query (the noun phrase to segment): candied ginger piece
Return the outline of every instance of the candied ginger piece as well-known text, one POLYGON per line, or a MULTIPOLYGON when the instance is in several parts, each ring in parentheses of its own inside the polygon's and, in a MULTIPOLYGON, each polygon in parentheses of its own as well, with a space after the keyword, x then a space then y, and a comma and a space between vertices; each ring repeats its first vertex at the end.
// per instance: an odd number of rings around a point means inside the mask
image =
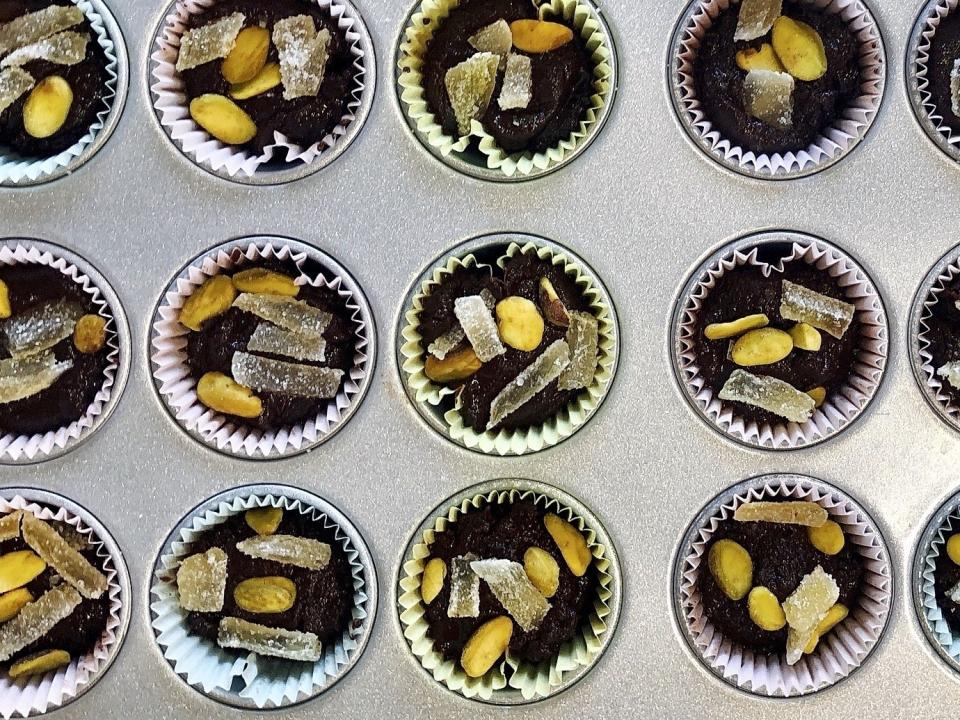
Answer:
POLYGON ((945 378, 949 383, 952 386, 957 389, 960 389, 960 361, 950 361, 941 366, 936 372, 937 376, 945 378))
POLYGON ((474 295, 457 298, 454 304, 454 312, 466 336, 478 358, 482 362, 487 362, 499 355, 503 354, 506 350, 500 339, 496 323, 487 304, 481 295, 474 295))
POLYGON ((489 52, 479 52, 445 72, 445 86, 450 103, 455 115, 460 135, 467 135, 471 127, 471 121, 478 118, 486 111, 496 84, 496 76, 500 61, 499 56, 489 52))
POLYGON ((781 316, 786 320, 790 320, 800 323, 806 323, 826 332, 838 339, 842 338, 852 321, 856 309, 854 305, 819 293, 783 279, 780 309, 781 316))
POLYGON ((464 556, 455 557, 451 561, 450 586, 450 595, 447 612, 448 617, 469 618, 478 617, 480 611, 479 578, 471 567, 471 563, 479 559, 474 553, 469 553, 464 556))
POLYGON ((592 314, 583 312, 568 312, 570 322, 566 335, 566 341, 570 349, 570 363, 560 375, 558 385, 561 390, 570 390, 588 387, 593 381, 597 366, 599 333, 598 328, 598 321, 592 314))
POLYGON ((486 582, 500 603, 524 631, 529 632, 538 627, 552 606, 530 580, 521 564, 503 559, 487 559, 471 562, 471 567, 478 576, 486 582))
POLYGON ((259 352, 285 356, 304 361, 323 362, 325 358, 325 350, 326 342, 324 338, 316 335, 306 335, 285 329, 263 321, 257 326, 248 343, 247 349, 251 352, 259 352))
POLYGON ((560 375, 570 362, 569 346, 565 340, 557 340, 550 345, 528 366, 513 380, 507 384, 491 402, 490 418, 486 428, 490 430, 530 400, 560 375))
POLYGON ((823 526, 828 519, 828 513, 823 507, 814 502, 800 501, 768 502, 762 501, 745 503, 736 509, 734 516, 735 520, 741 522, 766 522, 792 524, 817 528, 823 526))
POLYGON ((947 593, 948 597, 956 604, 960 604, 960 582, 957 582, 947 593))
POLYGON ((0 361, 0 405, 29 397, 50 387, 65 372, 74 366, 71 360, 66 360, 58 363, 52 351, 46 351, 41 354, 23 358, 10 358, 0 361))
POLYGON ((86 49, 89 39, 88 34, 71 31, 65 31, 18 49, 3 59, 0 66, 19 66, 37 60, 43 60, 60 65, 74 65, 82 61, 86 55, 86 49))
POLYGON ((298 15, 281 19, 275 23, 273 31, 273 41, 277 48, 283 89, 283 99, 288 100, 308 96, 316 96, 323 80, 328 59, 328 48, 331 38, 330 32, 324 28, 317 32, 313 18, 307 15, 298 15))
POLYGON ((284 362, 237 351, 232 358, 232 374, 235 381, 252 389, 263 392, 274 392, 301 397, 332 398, 336 396, 343 374, 343 370, 284 362))
POLYGON ((285 296, 277 295, 249 293, 240 293, 234 301, 233 306, 292 332, 318 337, 323 335, 332 318, 331 314, 310 305, 304 301, 285 296))
POLYGON ((749 404, 771 412, 793 422, 802 423, 810 419, 816 406, 815 400, 807 393, 799 391, 787 382, 768 376, 755 375, 740 369, 733 371, 718 394, 719 399, 749 404))
POLYGON ((181 561, 176 577, 180 607, 187 611, 210 612, 218 612, 223 609, 227 575, 227 555, 220 547, 212 547, 205 552, 192 555, 181 561))
POLYGON ((769 125, 783 129, 792 127, 794 78, 789 73, 760 69, 750 71, 744 79, 743 94, 745 110, 754 117, 769 125))
POLYGON ((803 649, 809 641, 821 621, 839 598, 839 590, 837 582, 818 564, 809 574, 805 575, 795 591, 781 604, 789 627, 788 637, 787 662, 791 665, 799 661, 803 649), (790 642, 791 631, 794 636, 794 642, 790 642))
POLYGON ((0 542, 18 538, 20 535, 21 522, 24 512, 19 510, 8 514, 0 518, 0 542))
POLYGON ((761 37, 770 31, 777 18, 782 14, 782 0, 742 0, 739 11, 737 25, 734 37, 734 41, 748 41, 761 37))
POLYGON ((20 68, 15 67, 0 71, 0 113, 1 113, 35 85, 35 80, 32 75, 20 68))
POLYGON ((322 646, 316 634, 270 627, 250 622, 234 617, 223 617, 219 624, 217 642, 221 647, 251 651, 258 654, 306 662, 316 662, 322 658, 322 646))
POLYGON ((76 550, 49 524, 29 513, 25 513, 22 520, 22 533, 24 541, 51 567, 86 598, 98 598, 107 590, 108 584, 107 577, 76 550))
POLYGON ((960 59, 956 59, 951 70, 950 80, 951 100, 951 108, 954 115, 960 117, 960 59))
POLYGON ((176 66, 177 72, 194 68, 220 58, 225 58, 233 48, 237 38, 244 25, 246 18, 243 14, 235 12, 206 25, 188 30, 182 36, 176 66))
POLYGON ((58 5, 52 5, 37 11, 20 16, 5 24, 0 24, 0 55, 34 43, 83 22, 85 14, 75 5, 71 4, 62 6, 58 5))
MULTIPOLYGON (((428 352, 438 359, 443 360, 448 354, 462 343, 466 337, 463 327, 458 323, 453 326, 433 341, 428 347, 428 352)), ((496 304, 496 299, 489 290, 485 288, 480 292, 480 296, 484 301, 486 306, 492 313, 496 304)))
POLYGON ((505 71, 498 100, 498 104, 502 110, 527 108, 532 97, 532 68, 530 56, 517 54, 510 54, 507 59, 505 71))
POLYGON ((65 299, 50 301, 37 304, 24 312, 7 319, 2 326, 7 348, 13 358, 18 358, 34 354, 53 347, 62 340, 72 335, 76 322, 85 313, 79 304, 65 299))
POLYGON ((43 637, 58 623, 69 616, 82 601, 82 596, 72 587, 65 583, 45 592, 39 599, 25 605, 15 617, 0 626, 0 662, 6 662, 16 653, 43 637))
POLYGON ((477 51, 495 54, 499 57, 499 63, 501 68, 512 48, 513 38, 509 23, 504 19, 500 19, 479 30, 468 39, 469 44, 477 51))
POLYGON ((313 570, 320 570, 326 567, 331 557, 331 547, 326 543, 307 538, 281 534, 251 537, 237 543, 237 549, 251 557, 268 560, 313 570))

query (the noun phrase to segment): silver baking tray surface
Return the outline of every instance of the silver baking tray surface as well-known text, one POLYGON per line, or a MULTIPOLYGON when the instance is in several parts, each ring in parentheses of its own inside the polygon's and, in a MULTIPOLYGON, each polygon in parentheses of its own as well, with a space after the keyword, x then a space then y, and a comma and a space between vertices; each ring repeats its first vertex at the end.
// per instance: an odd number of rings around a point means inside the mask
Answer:
POLYGON ((356 0, 376 47, 379 84, 367 123, 348 152, 311 177, 280 187, 252 187, 224 181, 186 162, 156 122, 145 81, 153 34, 168 3, 163 0, 107 0, 124 34, 130 61, 130 94, 116 131, 100 152, 74 174, 39 187, 0 191, 0 235, 43 238, 80 253, 106 276, 124 305, 133 338, 130 380, 113 416, 89 441, 60 458, 36 465, 0 468, 0 485, 50 489, 81 503, 105 524, 124 552, 132 584, 133 612, 127 639, 114 665, 97 685, 54 717, 104 720, 260 717, 223 706, 197 693, 172 672, 157 649, 149 624, 148 591, 153 559, 180 516, 213 494, 241 484, 272 482, 298 485, 341 508, 369 545, 383 591, 370 642, 353 671, 315 702, 270 714, 271 718, 560 718, 783 718, 945 717, 960 704, 960 676, 947 669, 923 637, 910 601, 909 570, 914 548, 928 517, 960 486, 960 435, 931 412, 911 375, 906 334, 911 297, 931 266, 955 243, 960 169, 927 138, 912 115, 905 88, 903 55, 921 0, 870 0, 888 52, 887 93, 878 120, 856 152, 822 173, 787 183, 762 183, 721 170, 692 145, 673 114, 664 71, 671 32, 684 8, 683 0, 605 0, 601 5, 618 47, 620 87, 608 122, 588 149, 571 164, 544 178, 516 185, 470 179, 435 160, 409 133, 392 87, 395 40, 411 6, 407 0, 356 0), (379 329, 379 359, 368 395, 352 420, 331 440, 306 455, 269 463, 230 459, 195 442, 171 423, 153 389, 147 353, 152 309, 173 273, 197 253, 226 239, 253 234, 283 235, 314 244, 347 267, 367 295, 379 329), (624 579, 622 612, 617 633, 597 666, 571 689, 542 703, 500 711, 452 695, 412 662, 396 616, 392 591, 405 542, 431 508, 469 485, 498 477, 522 477, 557 485, 593 510, 616 544, 624 579), (460 449, 428 428, 407 400, 394 362, 393 332, 406 290, 431 258, 469 237, 512 229, 552 238, 582 256, 603 280, 617 307, 621 329, 620 365, 611 394, 588 426, 557 447, 526 457, 492 458, 460 449), (760 700, 723 685, 690 656, 672 621, 671 558, 687 526, 709 499, 746 476, 781 472, 809 474, 847 490, 864 505, 886 537, 900 588, 884 638, 862 669, 835 687, 799 700, 760 700), (744 449, 716 435, 688 408, 671 374, 668 343, 671 306, 684 279, 708 251, 750 231, 793 228, 836 242, 860 260, 882 293, 890 322, 890 355, 885 381, 865 415, 841 435, 813 448, 785 454, 744 449))

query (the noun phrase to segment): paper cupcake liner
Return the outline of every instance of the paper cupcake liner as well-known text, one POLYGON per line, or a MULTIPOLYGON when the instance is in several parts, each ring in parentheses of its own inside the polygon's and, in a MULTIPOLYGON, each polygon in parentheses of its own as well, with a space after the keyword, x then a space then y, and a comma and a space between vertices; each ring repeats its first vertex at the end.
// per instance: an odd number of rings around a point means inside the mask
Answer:
POLYGON ((735 0, 692 0, 675 30, 671 48, 670 83, 674 107, 685 130, 698 147, 713 160, 736 172, 760 179, 785 179, 808 175, 835 163, 851 151, 865 136, 875 119, 883 98, 886 78, 885 52, 879 28, 870 11, 862 0, 802 0, 804 5, 841 17, 856 36, 860 45, 859 58, 861 77, 861 92, 829 127, 824 130, 806 149, 781 153, 755 153, 736 144, 716 130, 702 108, 696 89, 694 65, 703 37, 720 13, 735 4, 735 0))
POLYGON ((119 118, 125 99, 127 82, 126 53, 119 28, 105 5, 99 0, 72 0, 82 11, 90 23, 94 38, 103 50, 107 59, 106 72, 108 77, 102 105, 87 133, 69 148, 51 157, 39 158, 22 156, 6 148, 0 152, 0 185, 30 185, 48 181, 74 171, 91 158, 112 132, 119 118))
POLYGON ((803 475, 767 475, 742 482, 716 498, 702 511, 688 530, 679 551, 674 575, 677 618, 691 650, 710 671, 729 684, 756 695, 775 697, 791 697, 810 694, 838 682, 860 667, 879 641, 892 607, 893 583, 889 557, 884 540, 870 517, 853 499, 827 483, 803 475), (815 502, 827 510, 831 519, 842 527, 847 542, 855 546, 864 563, 861 597, 846 619, 820 640, 814 653, 803 655, 797 665, 787 665, 784 654, 776 656, 754 651, 727 638, 708 619, 697 585, 699 574, 706 567, 705 554, 711 538, 723 521, 731 520, 737 507, 744 503, 775 498, 815 502))
POLYGON ((436 29, 458 4, 460 0, 422 0, 411 16, 402 34, 398 52, 398 82, 401 103, 420 138, 444 157, 454 153, 463 153, 475 138, 480 153, 484 156, 487 168, 500 171, 505 177, 538 175, 561 164, 584 143, 589 142, 599 129, 616 85, 615 53, 597 8, 581 0, 561 0, 535 1, 542 19, 561 18, 580 34, 593 61, 593 94, 590 99, 590 105, 576 130, 567 138, 545 152, 535 153, 528 151, 510 154, 503 150, 477 120, 472 121, 470 133, 460 137, 448 136, 427 103, 422 74, 425 53, 436 29))
POLYGON ((103 373, 103 382, 93 401, 82 416, 68 425, 42 433, 28 435, 7 433, 0 436, 0 464, 37 462, 62 455, 95 432, 111 414, 124 387, 129 361, 129 334, 119 301, 105 280, 92 266, 77 267, 82 261, 64 249, 50 243, 28 240, 7 240, 0 243, 0 265, 35 264, 54 268, 78 284, 91 299, 98 314, 106 320, 106 344, 109 349, 108 364, 103 373))
POLYGON ((283 485, 254 486, 236 489, 210 499, 187 515, 168 538, 157 560, 151 588, 151 624, 163 656, 179 676, 200 692, 216 700, 235 706, 260 709, 287 707, 317 696, 333 685, 353 667, 366 645, 375 616, 376 602, 376 583, 369 554, 356 532, 339 513, 315 496, 283 485), (248 509, 266 506, 280 507, 287 512, 298 512, 336 531, 336 539, 346 554, 352 570, 355 603, 350 624, 336 644, 323 648, 323 657, 315 663, 295 662, 244 651, 223 649, 214 642, 191 634, 185 623, 187 614, 179 605, 175 574, 181 561, 190 554, 191 545, 205 531, 248 509))
POLYGON ((354 138, 365 120, 372 100, 376 72, 372 44, 359 12, 346 0, 310 0, 337 21, 339 28, 349 42, 356 72, 350 101, 340 123, 324 137, 308 146, 297 144, 278 131, 274 131, 274 142, 259 155, 221 143, 196 124, 191 117, 184 83, 175 67, 179 52, 181 38, 193 16, 203 13, 217 4, 217 0, 177 0, 171 7, 156 34, 151 70, 153 105, 159 122, 171 139, 190 160, 224 178, 244 182, 271 168, 267 164, 285 163, 291 166, 289 176, 281 175, 284 171, 273 172, 273 176, 281 181, 295 179, 320 169, 337 157, 354 138), (308 173, 302 168, 307 165, 313 166, 308 173))
MULTIPOLYGON (((479 433, 466 424, 461 414, 459 401, 443 414, 443 423, 447 437, 464 447, 488 454, 504 455, 521 455, 553 446, 572 435, 592 417, 608 393, 615 374, 618 357, 618 333, 615 311, 595 277, 587 273, 578 258, 570 258, 568 251, 528 240, 522 244, 505 235, 506 250, 496 261, 500 269, 515 256, 532 254, 557 266, 562 266, 565 274, 573 278, 590 302, 590 310, 599 320, 598 367, 592 384, 583 390, 568 406, 540 425, 517 430, 492 430, 479 433)), ((403 317, 400 335, 403 341, 399 349, 399 357, 411 399, 419 406, 425 404, 436 408, 445 399, 454 394, 454 390, 431 381, 424 372, 427 353, 419 329, 419 316, 424 298, 460 267, 489 267, 478 261, 473 252, 459 257, 455 251, 423 281, 403 317)))
POLYGON ((253 459, 264 459, 288 456, 309 450, 325 441, 342 427, 360 404, 368 389, 375 350, 374 331, 369 309, 359 289, 348 275, 317 250, 300 242, 279 238, 244 238, 217 246, 195 258, 176 277, 162 297, 154 314, 151 343, 154 384, 163 402, 178 424, 197 440, 223 453, 253 459), (312 418, 294 425, 272 430, 264 430, 236 422, 200 404, 196 394, 197 381, 187 363, 187 337, 190 331, 179 323, 180 310, 188 297, 209 278, 222 272, 274 259, 294 261, 301 274, 295 280, 298 285, 323 286, 335 291, 343 298, 352 315, 356 337, 354 365, 345 375, 345 381, 335 397, 312 418), (311 278, 304 274, 303 264, 312 259, 323 265, 324 271, 311 278))
POLYGON ((110 612, 100 639, 86 655, 72 659, 67 666, 40 675, 13 680, 5 674, 0 679, 0 714, 3 718, 26 717, 43 714, 64 706, 91 688, 103 675, 115 659, 125 637, 130 615, 129 599, 130 587, 124 560, 115 544, 102 527, 87 512, 60 496, 44 491, 11 488, 3 491, 4 496, 0 498, 0 515, 19 510, 29 512, 43 520, 66 522, 89 538, 89 542, 96 547, 98 557, 101 561, 100 569, 108 578, 107 596, 110 600, 110 612))
POLYGON ((689 403, 706 422, 722 434, 740 443, 763 449, 782 450, 812 445, 836 435, 862 414, 878 390, 885 370, 888 347, 887 321, 882 301, 868 276, 851 258, 834 246, 818 238, 792 231, 763 233, 743 238, 723 248, 700 267, 690 279, 675 308, 673 350, 675 374, 689 403), (856 305, 856 319, 860 324, 860 340, 857 356, 847 380, 841 389, 829 396, 808 421, 801 424, 785 421, 773 425, 746 420, 736 414, 732 405, 719 399, 701 375, 696 354, 696 326, 700 309, 721 276, 735 267, 747 265, 758 267, 767 276, 780 271, 792 261, 804 262, 833 277, 846 294, 846 301, 856 305), (791 252, 774 267, 758 259, 759 248, 772 243, 783 243, 791 246, 791 252))
POLYGON ((619 612, 620 577, 614 550, 597 537, 605 533, 571 508, 559 491, 538 483, 529 483, 530 488, 519 487, 524 481, 493 481, 469 489, 460 495, 463 499, 445 508, 437 508, 433 518, 426 522, 422 532, 412 539, 398 577, 398 610, 404 636, 416 660, 437 682, 467 698, 501 704, 514 704, 540 700, 556 694, 572 684, 594 665, 606 647, 616 626, 619 612), (430 637, 420 590, 422 574, 436 536, 457 522, 460 516, 493 504, 501 505, 530 499, 541 509, 552 511, 571 523, 584 534, 591 550, 598 579, 597 594, 590 613, 577 635, 565 644, 553 660, 537 664, 522 661, 508 654, 481 678, 469 678, 455 661, 445 660, 435 648, 430 637))

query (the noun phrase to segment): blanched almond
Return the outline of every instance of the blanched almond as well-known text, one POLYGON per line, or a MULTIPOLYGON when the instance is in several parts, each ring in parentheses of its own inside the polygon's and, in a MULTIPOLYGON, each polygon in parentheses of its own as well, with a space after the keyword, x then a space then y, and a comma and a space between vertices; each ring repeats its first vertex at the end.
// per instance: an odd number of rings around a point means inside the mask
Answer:
POLYGON ((104 346, 106 339, 106 319, 98 315, 92 314, 85 314, 77 322, 74 329, 73 338, 74 345, 79 352, 86 354, 91 354, 97 352, 104 346))
POLYGON ((9 289, 6 283, 0 280, 0 319, 5 319, 10 317, 12 313, 9 296, 9 289))
POLYGON ((197 385, 197 397, 202 404, 215 411, 246 418, 256 418, 262 411, 262 402, 250 389, 236 382, 225 374, 217 372, 208 372, 202 376, 197 385))
POLYGON ((424 373, 432 380, 439 383, 447 383, 454 382, 468 378, 479 370, 482 364, 471 347, 466 347, 456 352, 448 354, 441 360, 432 355, 428 355, 425 364, 424 373))
POLYGON ((447 568, 445 562, 440 558, 435 557, 430 560, 424 569, 421 584, 421 596, 425 604, 429 605, 433 601, 443 588, 443 584, 447 573, 447 568))
POLYGON ((229 309, 237 295, 235 287, 230 277, 223 275, 215 275, 207 280, 186 299, 180 311, 179 322, 190 330, 198 331, 204 322, 225 312, 229 309))
POLYGON ((232 49, 222 63, 221 70, 224 79, 231 84, 243 83, 251 80, 262 70, 266 62, 270 46, 270 33, 266 28, 256 27, 246 27, 238 34, 232 49))
POLYGON ((232 86, 229 92, 231 98, 238 100, 245 100, 265 93, 280 85, 282 81, 279 63, 269 63, 253 78, 249 81, 232 86))
POLYGON ((283 516, 283 511, 280 507, 266 506, 265 507, 253 508, 245 512, 245 521, 249 527, 255 531, 259 536, 268 536, 274 534, 278 528, 283 516))
POLYGON ((573 40, 573 33, 571 29, 563 24, 533 19, 520 19, 510 23, 514 47, 523 52, 534 54, 546 53, 562 46, 573 40))
POLYGON ((297 296, 300 288, 295 284, 294 279, 286 275, 264 268, 252 268, 235 273, 232 278, 235 289, 241 292, 276 295, 291 297, 297 296))
POLYGON ((461 655, 461 665, 468 676, 476 678, 481 677, 488 672, 507 649, 512 635, 513 627, 512 620, 506 616, 499 616, 481 625, 468 640, 461 655))
POLYGON ((190 114, 194 121, 214 138, 228 145, 242 145, 253 139, 257 132, 257 127, 248 114, 227 97, 215 94, 205 94, 191 100, 189 108, 190 114))
POLYGON ((592 562, 593 557, 585 538, 572 524, 554 514, 548 514, 543 518, 546 528, 560 551, 570 571, 577 577, 582 577, 592 562))
POLYGON ((66 121, 73 103, 73 92, 68 82, 57 74, 43 79, 34 87, 23 106, 23 119, 24 129, 30 136, 40 139, 50 137, 60 130, 66 121))

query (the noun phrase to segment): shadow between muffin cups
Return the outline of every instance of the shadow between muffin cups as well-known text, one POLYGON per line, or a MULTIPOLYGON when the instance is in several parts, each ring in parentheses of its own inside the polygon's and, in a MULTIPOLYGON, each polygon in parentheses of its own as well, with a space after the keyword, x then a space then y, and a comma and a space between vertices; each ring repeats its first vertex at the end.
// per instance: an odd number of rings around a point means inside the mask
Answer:
POLYGON ((593 668, 611 642, 619 621, 622 596, 622 579, 619 559, 610 537, 593 513, 577 499, 546 483, 522 479, 497 479, 466 488, 435 507, 410 538, 403 555, 396 583, 397 611, 402 633, 417 664, 446 689, 469 699, 497 705, 515 705, 536 702, 556 695, 573 686, 593 668), (469 678, 455 662, 443 659, 429 635, 420 588, 426 560, 436 536, 453 526, 462 515, 489 505, 509 504, 518 500, 532 500, 539 509, 552 511, 575 526, 586 538, 598 576, 597 595, 587 622, 582 625, 576 637, 566 643, 552 661, 535 664, 521 661, 508 654, 481 678, 469 678))
POLYGON ((173 671, 189 685, 207 697, 230 706, 249 709, 269 709, 289 707, 318 697, 346 676, 359 660, 367 645, 375 619, 378 600, 378 583, 372 558, 363 538, 347 517, 325 500, 304 490, 280 484, 256 484, 233 488, 209 498, 184 516, 166 539, 155 562, 151 582, 150 616, 152 629, 161 652, 173 671), (211 641, 191 634, 185 623, 186 613, 179 604, 176 582, 176 571, 181 561, 189 555, 191 544, 207 530, 247 510, 262 507, 276 507, 305 515, 333 530, 351 566, 354 600, 350 623, 336 644, 323 648, 323 656, 317 663, 298 662, 258 655, 252 652, 224 649, 211 641))
POLYGON ((359 407, 368 392, 376 359, 376 332, 371 310, 361 289, 349 272, 332 258, 311 245, 296 240, 275 236, 254 236, 228 241, 198 255, 177 273, 158 302, 151 323, 149 353, 156 392, 172 419, 195 440, 221 453, 251 460, 277 459, 309 451, 327 441, 347 423, 359 407), (289 260, 299 268, 300 276, 295 279, 297 285, 329 288, 341 295, 352 314, 355 340, 353 364, 336 396, 311 419, 286 427, 264 430, 238 423, 202 405, 196 397, 196 379, 186 362, 187 330, 179 321, 180 310, 187 297, 212 276, 247 265, 254 265, 271 259, 289 260), (305 274, 305 267, 316 269, 313 275, 305 274))
POLYGON ((274 143, 266 147, 261 155, 221 143, 196 124, 190 115, 184 82, 175 67, 181 38, 191 18, 214 7, 219 0, 174 0, 168 7, 156 31, 148 68, 148 79, 154 113, 163 131, 184 157, 202 169, 223 179, 243 184, 260 185, 282 184, 306 177, 328 166, 350 146, 364 126, 373 102, 376 82, 376 60, 372 40, 359 12, 349 0, 308 0, 337 20, 338 26, 350 43, 356 72, 347 111, 332 132, 307 147, 295 143, 278 131, 274 131, 274 143))
POLYGON ((669 341, 673 373, 685 400, 700 418, 723 437, 746 446, 767 450, 785 450, 811 446, 833 437, 853 423, 867 408, 882 383, 888 349, 888 325, 883 303, 869 276, 848 254, 821 238, 795 231, 764 231, 742 237, 721 247, 706 258, 686 280, 674 304, 669 341), (703 302, 723 274, 737 267, 754 266, 768 276, 774 275, 791 261, 806 263, 835 278, 846 294, 845 300, 855 306, 855 318, 861 325, 858 352, 849 376, 840 391, 830 394, 808 421, 801 423, 782 421, 774 425, 749 421, 737 415, 729 403, 718 398, 700 373, 696 352, 696 325, 703 302), (759 259, 758 254, 770 246, 787 250, 775 266, 759 259))
POLYGON ((675 26, 667 60, 667 81, 672 105, 682 128, 696 147, 717 164, 735 173, 762 180, 785 180, 811 175, 837 163, 853 150, 865 137, 875 120, 883 99, 886 81, 886 61, 885 50, 879 27, 864 0, 801 0, 801 4, 840 16, 858 38, 861 79, 860 94, 827 129, 822 129, 815 141, 805 148, 782 153, 756 153, 736 144, 716 130, 702 108, 697 92, 693 69, 699 46, 705 34, 720 13, 737 4, 736 0, 691 0, 675 26))
POLYGON ((886 627, 893 602, 894 583, 886 544, 876 524, 859 503, 837 487, 816 478, 794 474, 775 474, 755 477, 737 483, 710 501, 687 528, 675 555, 671 582, 675 620, 681 635, 693 657, 718 679, 742 691, 764 697, 794 697, 811 694, 838 683, 860 667, 878 644, 886 627), (840 525, 848 542, 855 545, 864 563, 861 596, 847 618, 821 639, 812 654, 804 654, 796 665, 788 666, 784 655, 769 656, 744 647, 724 637, 705 614, 697 581, 706 564, 704 555, 711 538, 722 522, 732 519, 736 509, 743 503, 774 499, 816 502, 827 510, 829 518, 840 525))

